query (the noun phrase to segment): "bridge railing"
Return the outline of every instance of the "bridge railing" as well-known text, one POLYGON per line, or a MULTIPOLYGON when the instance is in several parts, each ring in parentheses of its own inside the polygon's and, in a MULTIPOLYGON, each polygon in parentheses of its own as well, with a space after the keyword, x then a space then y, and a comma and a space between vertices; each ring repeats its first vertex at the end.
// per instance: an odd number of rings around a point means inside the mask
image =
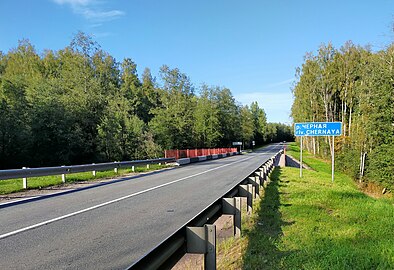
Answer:
POLYGON ((206 148, 202 149, 186 149, 180 150, 176 149, 172 150, 165 150, 165 157, 175 157, 176 159, 185 158, 190 158, 202 156, 206 156, 218 154, 224 154, 228 153, 237 152, 237 148, 206 148))

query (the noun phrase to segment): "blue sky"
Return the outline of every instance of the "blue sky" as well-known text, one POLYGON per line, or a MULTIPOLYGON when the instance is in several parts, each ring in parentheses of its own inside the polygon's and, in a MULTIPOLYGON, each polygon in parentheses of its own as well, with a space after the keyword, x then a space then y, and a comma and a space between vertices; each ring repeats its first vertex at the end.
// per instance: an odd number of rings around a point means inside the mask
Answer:
POLYGON ((193 1, 181 0, 45 0, 0 0, 0 51, 7 52, 16 46, 19 39, 28 38, 40 53, 45 49, 59 50, 68 45, 74 34, 80 31, 93 35, 102 48, 121 62, 126 56, 132 58, 138 66, 139 74, 148 66, 155 77, 163 63, 173 68, 177 67, 188 75, 197 87, 204 82, 210 85, 226 86, 231 89, 236 99, 244 104, 256 101, 265 109, 269 122, 290 122, 289 115, 292 102, 291 87, 294 77, 296 67, 301 66, 306 52, 316 51, 320 44, 331 42, 338 48, 348 40, 352 40, 356 44, 365 45, 370 44, 374 50, 382 49, 393 41, 392 25, 394 21, 394 0, 377 0, 371 1, 349 0, 320 1, 298 0, 247 0, 243 1, 223 0, 203 0, 193 1))

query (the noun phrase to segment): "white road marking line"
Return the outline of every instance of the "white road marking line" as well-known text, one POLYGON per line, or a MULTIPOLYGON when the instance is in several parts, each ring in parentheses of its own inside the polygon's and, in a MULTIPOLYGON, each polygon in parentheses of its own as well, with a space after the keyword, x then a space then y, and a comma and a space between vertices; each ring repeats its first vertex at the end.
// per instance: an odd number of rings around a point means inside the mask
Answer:
POLYGON ((86 212, 108 205, 114 203, 136 196, 147 192, 167 186, 181 181, 210 172, 215 170, 248 160, 252 158, 259 157, 257 156, 252 156, 244 159, 240 160, 214 168, 192 175, 188 176, 163 184, 150 188, 131 194, 122 197, 103 203, 87 208, 68 214, 55 218, 45 221, 29 226, 7 233, 0 235, 0 239, 1 239, 23 232, 45 225, 77 215, 86 212))

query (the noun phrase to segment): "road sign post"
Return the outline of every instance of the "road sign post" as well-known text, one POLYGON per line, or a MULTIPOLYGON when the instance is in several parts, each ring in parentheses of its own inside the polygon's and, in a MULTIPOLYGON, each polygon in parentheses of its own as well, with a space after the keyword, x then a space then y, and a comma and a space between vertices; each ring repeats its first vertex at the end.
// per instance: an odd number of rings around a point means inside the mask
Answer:
POLYGON ((302 178, 302 172, 303 162, 302 158, 303 146, 303 140, 301 136, 300 139, 300 178, 302 178))
POLYGON ((335 152, 334 147, 334 136, 332 136, 332 154, 331 152, 332 156, 332 182, 334 182, 334 167, 335 161, 334 156, 335 152))
POLYGON ((237 146, 238 149, 238 145, 240 147, 239 150, 240 153, 242 150, 242 144, 244 143, 240 142, 232 142, 233 147, 234 146, 237 146))
POLYGON ((300 137, 300 177, 302 177, 302 161, 303 141, 303 137, 308 136, 331 136, 332 138, 331 154, 332 162, 332 183, 334 180, 334 166, 335 160, 334 137, 342 134, 342 122, 306 122, 304 123, 295 123, 294 130, 295 136, 300 137))

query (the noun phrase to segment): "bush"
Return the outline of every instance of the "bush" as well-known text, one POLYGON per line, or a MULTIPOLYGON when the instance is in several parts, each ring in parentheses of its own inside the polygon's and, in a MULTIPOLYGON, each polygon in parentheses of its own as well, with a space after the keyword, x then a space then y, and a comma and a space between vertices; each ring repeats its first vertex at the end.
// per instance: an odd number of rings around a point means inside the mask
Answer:
POLYGON ((349 175, 353 178, 355 179, 359 177, 360 155, 359 151, 349 148, 348 149, 344 149, 340 152, 336 158, 336 164, 339 164, 335 167, 340 168, 341 168, 341 170, 349 175))
POLYGON ((393 142, 389 144, 383 144, 373 149, 369 156, 367 160, 366 174, 369 180, 376 182, 381 185, 392 188, 394 187, 394 144, 393 142))

